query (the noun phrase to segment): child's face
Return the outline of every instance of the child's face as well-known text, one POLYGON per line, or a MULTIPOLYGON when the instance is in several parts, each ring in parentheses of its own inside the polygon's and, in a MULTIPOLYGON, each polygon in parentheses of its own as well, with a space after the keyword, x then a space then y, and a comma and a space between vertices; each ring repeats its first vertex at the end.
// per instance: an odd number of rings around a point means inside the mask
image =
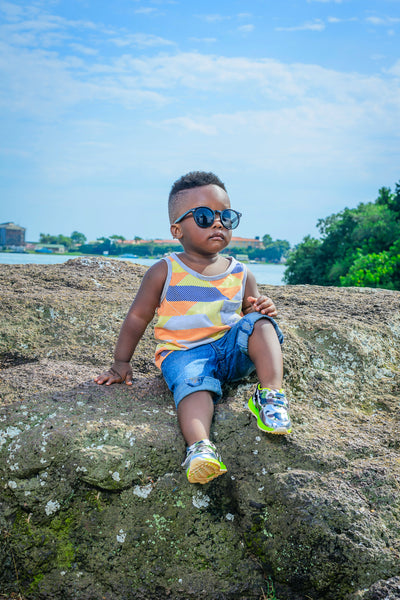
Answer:
MULTIPOLYGON (((211 227, 207 228, 202 228, 197 225, 192 215, 191 213, 179 223, 171 225, 171 232, 173 236, 179 240, 186 251, 196 251, 205 254, 216 254, 228 246, 232 236, 232 231, 227 229, 222 225, 219 215, 215 215, 215 220, 211 227)), ((215 210, 221 211, 230 207, 230 201, 226 192, 218 186, 213 184, 187 190, 181 194, 179 205, 179 214, 176 215, 176 219, 188 210, 201 206, 205 206, 215 210)))

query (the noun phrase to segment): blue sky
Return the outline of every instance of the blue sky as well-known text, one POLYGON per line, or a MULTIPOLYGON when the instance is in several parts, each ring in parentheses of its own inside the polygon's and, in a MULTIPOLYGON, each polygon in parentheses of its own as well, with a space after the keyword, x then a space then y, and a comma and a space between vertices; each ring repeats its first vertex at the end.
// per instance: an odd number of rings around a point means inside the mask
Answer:
POLYGON ((244 214, 237 234, 246 237, 268 234, 295 244, 308 234, 316 235, 316 220, 364 201, 374 201, 381 186, 393 187, 400 177, 400 0, 232 0, 192 2, 181 0, 48 0, 0 2, 0 222, 13 221, 27 228, 27 240, 37 240, 40 232, 69 235, 76 229, 91 239, 114 234, 152 238, 170 238, 166 203, 171 184, 189 170, 213 170, 226 184, 233 206, 244 214))

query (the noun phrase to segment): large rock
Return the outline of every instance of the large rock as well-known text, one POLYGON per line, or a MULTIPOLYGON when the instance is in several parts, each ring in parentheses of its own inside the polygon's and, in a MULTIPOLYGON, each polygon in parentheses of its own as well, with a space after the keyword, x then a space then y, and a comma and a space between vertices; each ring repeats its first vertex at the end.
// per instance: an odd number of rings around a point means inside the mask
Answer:
POLYGON ((153 363, 154 343, 150 326, 133 360, 134 386, 99 387, 92 378, 110 363, 116 337, 145 269, 119 261, 81 258, 52 266, 0 266, 1 303, 0 324, 0 447, 1 502, 0 591, 18 593, 32 599, 99 600, 211 599, 255 599, 273 597, 273 586, 279 600, 392 600, 400 598, 399 411, 399 375, 400 293, 383 290, 326 288, 305 286, 263 287, 280 308, 279 322, 285 333, 285 386, 292 401, 293 434, 274 438, 260 432, 245 405, 256 379, 228 388, 223 402, 216 409, 213 433, 229 472, 206 486, 188 484, 180 464, 184 455, 184 443, 179 432, 171 396, 153 363))

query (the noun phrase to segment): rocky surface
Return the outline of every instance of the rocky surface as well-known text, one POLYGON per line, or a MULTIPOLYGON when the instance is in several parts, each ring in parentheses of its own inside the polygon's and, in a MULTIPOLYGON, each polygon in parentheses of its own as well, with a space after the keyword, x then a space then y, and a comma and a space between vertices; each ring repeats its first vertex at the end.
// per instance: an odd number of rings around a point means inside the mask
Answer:
POLYGON ((278 600, 392 600, 400 598, 400 504, 399 379, 400 293, 383 290, 323 288, 310 286, 260 287, 273 297, 280 311, 278 320, 285 333, 285 386, 292 401, 293 433, 286 437, 264 436, 245 407, 254 379, 228 389, 223 402, 216 409, 213 433, 229 473, 205 486, 188 484, 180 466, 185 448, 177 426, 172 398, 153 363, 154 343, 150 326, 132 362, 135 376, 134 386, 99 387, 92 378, 110 363, 116 337, 145 269, 136 265, 111 260, 80 258, 57 266, 0 266, 0 528, 0 591, 35 600, 198 599, 216 600, 273 598, 273 585, 278 600))

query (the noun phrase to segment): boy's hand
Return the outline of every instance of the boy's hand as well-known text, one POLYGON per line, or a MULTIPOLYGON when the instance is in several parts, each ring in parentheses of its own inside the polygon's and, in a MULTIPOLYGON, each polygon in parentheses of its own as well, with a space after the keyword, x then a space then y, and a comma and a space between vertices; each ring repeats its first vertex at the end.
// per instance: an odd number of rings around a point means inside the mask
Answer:
POLYGON ((100 385, 105 383, 108 386, 114 383, 123 383, 124 381, 128 385, 132 385, 132 370, 131 366, 129 362, 116 361, 109 370, 97 376, 94 381, 100 385))
POLYGON ((273 302, 269 297, 262 295, 258 297, 248 296, 247 301, 251 306, 252 310, 247 312, 251 312, 253 311, 273 317, 277 316, 277 310, 273 302))

